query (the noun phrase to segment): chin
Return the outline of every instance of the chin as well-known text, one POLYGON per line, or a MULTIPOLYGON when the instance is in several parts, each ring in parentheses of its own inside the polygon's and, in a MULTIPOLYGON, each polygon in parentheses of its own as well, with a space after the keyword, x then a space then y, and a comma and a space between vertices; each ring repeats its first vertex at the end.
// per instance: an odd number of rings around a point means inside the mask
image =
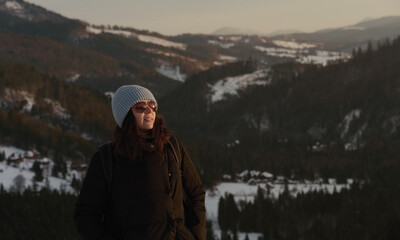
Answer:
POLYGON ((147 130, 149 130, 153 129, 153 125, 149 126, 145 126, 141 129, 147 130))

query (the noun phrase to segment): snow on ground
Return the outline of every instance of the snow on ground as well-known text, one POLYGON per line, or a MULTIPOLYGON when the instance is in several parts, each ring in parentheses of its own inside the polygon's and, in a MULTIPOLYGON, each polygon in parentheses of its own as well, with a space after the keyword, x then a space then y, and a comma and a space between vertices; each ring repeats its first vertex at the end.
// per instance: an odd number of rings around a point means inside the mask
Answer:
POLYGON ((81 74, 76 73, 72 73, 74 74, 70 74, 72 75, 65 80, 68 82, 74 82, 79 79, 80 75, 81 74))
POLYGON ((174 66, 162 64, 157 69, 156 67, 156 71, 162 75, 174 80, 180 81, 181 82, 185 82, 186 78, 186 74, 180 72, 180 67, 178 66, 174 66))
POLYGON ((219 59, 223 61, 225 61, 232 62, 237 60, 237 58, 232 56, 224 55, 219 55, 219 59))
POLYGON ((5 154, 5 158, 8 158, 11 154, 15 153, 16 154, 22 155, 26 152, 24 150, 11 146, 1 146, 0 144, 0 152, 4 152, 5 154))
POLYGON ((218 81, 213 85, 209 85, 212 94, 211 99, 212 102, 216 102, 224 99, 225 94, 234 95, 238 95, 238 90, 243 89, 251 85, 267 85, 270 80, 269 73, 270 69, 261 69, 263 70, 258 70, 252 73, 242 75, 233 77, 229 77, 222 79, 218 81))
POLYGON ((231 48, 235 46, 235 44, 233 43, 224 43, 214 40, 208 40, 208 43, 212 45, 219 46, 223 48, 231 48))
MULTIPOLYGON (((253 202, 259 187, 267 193, 267 183, 262 183, 255 185, 250 185, 246 183, 226 182, 222 182, 213 188, 206 191, 206 201, 205 199, 207 219, 212 221, 213 225, 213 229, 216 235, 220 236, 221 232, 218 225, 218 205, 220 197, 224 196, 228 193, 233 194, 237 204, 240 201, 253 202)), ((289 191, 293 196, 297 196, 298 193, 306 193, 312 191, 324 191, 332 194, 335 190, 339 192, 344 188, 350 188, 351 181, 349 184, 336 184, 334 180, 330 179, 331 184, 303 183, 288 184, 289 191)), ((284 192, 285 186, 284 184, 270 184, 270 193, 269 197, 276 199, 284 192)), ((260 233, 250 233, 248 238, 256 240, 262 234, 260 233)), ((245 239, 245 233, 239 233, 239 239, 245 239)))
POLYGON ((242 40, 242 36, 230 36, 229 39, 233 41, 238 41, 242 40))
POLYGON ((21 92, 23 95, 26 101, 26 103, 23 107, 23 111, 30 112, 31 112, 32 108, 35 104, 34 95, 26 92, 21 92))
POLYGON ((197 63, 197 60, 193 58, 187 57, 173 52, 169 52, 158 49, 148 48, 146 48, 145 51, 151 53, 155 54, 162 55, 169 57, 174 57, 178 58, 183 59, 186 61, 189 61, 197 63))
POLYGON ((140 41, 162 46, 165 47, 169 47, 176 48, 182 50, 186 50, 187 45, 182 43, 178 43, 167 40, 161 38, 148 35, 138 34, 135 33, 130 31, 125 30, 121 30, 107 29, 108 28, 102 29, 90 26, 87 26, 87 31, 94 34, 101 34, 102 32, 122 36, 128 38, 136 38, 140 41))
POLYGON ((320 64, 324 66, 325 66, 331 61, 336 61, 340 59, 349 59, 350 55, 346 53, 336 52, 323 51, 317 50, 315 55, 309 55, 303 56, 295 60, 297 61, 297 62, 309 64, 320 64))
MULTIPOLYGON (((32 180, 34 176, 34 172, 26 169, 18 168, 7 165, 5 162, 0 162, 0 182, 6 190, 10 190, 11 188, 15 187, 14 180, 18 175, 22 175, 25 180, 25 184, 23 186, 23 190, 29 187, 33 189, 33 184, 32 180)), ((49 182, 48 182, 50 189, 59 190, 64 190, 68 192, 75 192, 71 187, 69 182, 63 179, 52 177, 48 177, 49 182)), ((45 186, 45 181, 37 184, 39 189, 45 186)))
POLYGON ((132 32, 124 30, 117 30, 104 28, 98 28, 90 26, 87 26, 86 31, 95 34, 108 33, 121 36, 128 38, 131 38, 136 36, 136 34, 132 32))
POLYGON ((113 98, 115 93, 110 91, 103 93, 110 98, 112 99, 113 98))
POLYGON ((296 50, 283 48, 265 47, 259 46, 255 46, 255 49, 260 50, 258 51, 266 52, 267 55, 272 56, 284 57, 291 58, 296 58, 296 56, 299 52, 296 50))
POLYGON ((346 60, 350 58, 350 54, 346 53, 339 52, 335 52, 316 50, 314 55, 309 53, 311 52, 307 49, 297 48, 298 49, 277 48, 271 47, 255 46, 255 49, 266 53, 266 55, 271 56, 294 58, 298 62, 306 64, 320 64, 325 66, 331 61, 336 61, 340 59, 344 59, 346 60))
POLYGON ((23 8, 18 2, 14 1, 7 1, 5 4, 5 5, 8 9, 15 10, 22 10, 23 8))
POLYGON ((44 100, 47 104, 51 105, 53 109, 53 113, 61 119, 69 119, 71 116, 68 114, 66 109, 62 107, 60 102, 47 98, 44 99, 44 100))
POLYGON ((9 88, 5 88, 2 96, 3 100, 7 103, 15 103, 24 102, 24 107, 23 105, 22 111, 29 112, 31 112, 32 108, 35 104, 34 95, 25 91, 16 90, 9 88))
POLYGON ((344 118, 342 122, 340 123, 339 128, 339 129, 343 130, 341 132, 341 138, 345 138, 344 137, 348 132, 350 125, 353 120, 355 120, 359 119, 361 112, 361 110, 359 109, 355 109, 351 111, 350 111, 344 118))
POLYGON ((140 34, 136 37, 141 41, 146 42, 167 47, 178 48, 176 49, 186 50, 187 45, 182 43, 178 43, 167 40, 160 38, 152 36, 146 35, 140 35, 140 34))
MULTIPOLYGON (((7 191, 16 186, 14 182, 17 176, 22 175, 24 180, 23 189, 30 187, 32 188, 33 184, 32 180, 34 176, 34 172, 30 170, 33 164, 32 160, 25 159, 17 167, 11 166, 6 164, 6 160, 0 163, 0 182, 7 191)), ((47 167, 43 167, 43 173, 44 177, 48 176, 48 184, 45 180, 37 185, 38 189, 43 188, 47 183, 51 190, 52 189, 59 190, 63 190, 69 192, 75 192, 70 185, 69 181, 63 179, 50 176, 52 165, 52 161, 46 157, 39 159, 39 162, 51 162, 47 167)), ((6 158, 10 157, 13 154, 18 157, 24 157, 26 153, 26 155, 30 155, 33 153, 11 146, 6 146, 0 145, 0 152, 4 152, 6 158)))
POLYGON ((294 41, 288 41, 278 40, 274 40, 273 43, 278 46, 285 48, 296 49, 300 49, 313 48, 317 46, 315 44, 305 43, 298 43, 294 41))

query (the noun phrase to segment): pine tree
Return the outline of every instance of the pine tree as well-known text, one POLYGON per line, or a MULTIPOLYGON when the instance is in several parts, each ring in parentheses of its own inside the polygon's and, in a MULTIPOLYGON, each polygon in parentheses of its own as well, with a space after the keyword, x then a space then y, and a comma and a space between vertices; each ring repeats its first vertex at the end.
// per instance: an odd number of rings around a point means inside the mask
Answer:
POLYGON ((42 170, 39 162, 35 161, 33 165, 32 170, 33 170, 35 174, 33 179, 35 182, 39 182, 43 181, 43 172, 42 170))
POLYGON ((25 188, 25 184, 26 180, 24 176, 20 174, 16 176, 13 180, 13 188, 14 188, 16 192, 21 193, 23 192, 25 188))
POLYGON ((206 223, 207 230, 206 239, 209 240, 216 240, 215 237, 212 225, 212 221, 207 220, 206 223))
POLYGON ((0 162, 2 162, 6 159, 5 156, 5 152, 3 151, 1 152, 0 153, 0 162))
POLYGON ((73 176, 73 178, 71 182, 71 187, 78 193, 81 188, 82 182, 75 178, 75 176, 73 176))

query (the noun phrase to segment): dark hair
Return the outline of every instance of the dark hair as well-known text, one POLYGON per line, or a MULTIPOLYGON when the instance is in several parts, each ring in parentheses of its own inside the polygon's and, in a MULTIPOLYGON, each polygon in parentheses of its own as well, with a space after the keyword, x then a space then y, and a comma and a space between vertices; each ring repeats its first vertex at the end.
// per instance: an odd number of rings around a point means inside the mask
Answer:
POLYGON ((164 119, 160 114, 156 114, 154 125, 152 129, 148 131, 144 134, 140 134, 135 118, 133 114, 132 110, 130 110, 124 120, 121 128, 118 126, 115 127, 114 136, 114 153, 129 157, 130 159, 141 158, 143 150, 150 150, 148 145, 146 142, 146 138, 150 138, 154 139, 154 147, 152 150, 159 151, 162 155, 164 146, 168 141, 171 135, 169 129, 165 125, 164 119))

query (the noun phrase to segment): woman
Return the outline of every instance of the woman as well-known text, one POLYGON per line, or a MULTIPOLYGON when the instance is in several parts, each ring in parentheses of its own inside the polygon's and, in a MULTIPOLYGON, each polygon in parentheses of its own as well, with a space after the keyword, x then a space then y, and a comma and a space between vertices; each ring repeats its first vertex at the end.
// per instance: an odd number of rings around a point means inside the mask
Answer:
POLYGON ((135 85, 127 85, 119 88, 112 99, 112 109, 114 118, 117 124, 115 130, 113 143, 108 145, 111 150, 109 155, 105 155, 102 150, 97 151, 92 158, 75 207, 74 218, 77 230, 84 239, 193 239, 205 239, 206 230, 205 225, 205 190, 192 162, 185 149, 176 140, 165 126, 163 118, 157 114, 158 105, 152 93, 146 88, 135 85), (186 193, 191 208, 184 207, 183 197, 186 193), (189 211, 193 212, 191 219, 187 216, 189 211), (104 164, 104 157, 111 165, 104 164), (110 174, 112 181, 107 180, 110 174), (188 225, 190 221, 196 223, 188 225))

